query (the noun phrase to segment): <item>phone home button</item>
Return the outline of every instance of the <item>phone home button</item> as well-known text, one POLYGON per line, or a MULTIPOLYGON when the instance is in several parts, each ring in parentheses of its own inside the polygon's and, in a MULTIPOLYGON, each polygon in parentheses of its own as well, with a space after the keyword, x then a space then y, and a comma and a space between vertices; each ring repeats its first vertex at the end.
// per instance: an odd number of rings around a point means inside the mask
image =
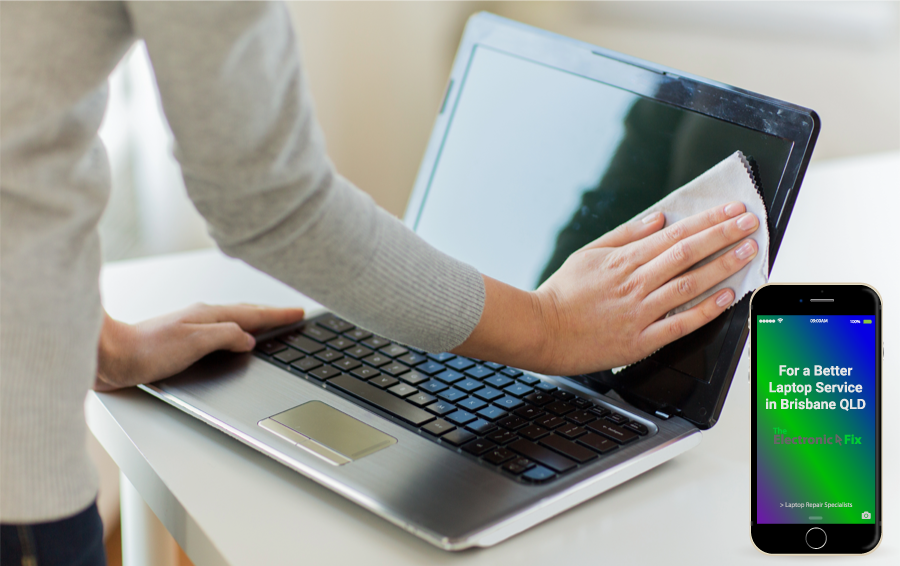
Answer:
POLYGON ((825 531, 817 526, 807 531, 805 539, 808 546, 812 549, 817 550, 822 548, 827 543, 827 537, 825 531))

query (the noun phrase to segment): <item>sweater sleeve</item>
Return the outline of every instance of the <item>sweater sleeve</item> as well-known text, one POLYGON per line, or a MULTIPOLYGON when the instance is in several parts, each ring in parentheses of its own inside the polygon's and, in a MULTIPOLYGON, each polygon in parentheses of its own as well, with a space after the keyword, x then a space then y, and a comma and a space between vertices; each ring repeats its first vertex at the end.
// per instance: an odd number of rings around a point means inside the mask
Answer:
POLYGON ((337 173, 328 158, 300 62, 299 50, 286 7, 279 3, 175 3, 137 2, 127 5, 135 33, 145 40, 155 73, 164 110, 176 140, 176 153, 191 200, 209 224, 210 233, 222 250, 278 278, 356 324, 396 340, 432 351, 447 351, 462 343, 479 322, 485 299, 484 283, 477 270, 434 249, 337 173))

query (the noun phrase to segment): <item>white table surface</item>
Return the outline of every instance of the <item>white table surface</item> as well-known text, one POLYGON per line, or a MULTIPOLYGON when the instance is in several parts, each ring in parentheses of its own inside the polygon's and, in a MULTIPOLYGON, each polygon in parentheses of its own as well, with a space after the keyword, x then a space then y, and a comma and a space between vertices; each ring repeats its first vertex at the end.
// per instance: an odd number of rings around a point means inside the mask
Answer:
MULTIPOLYGON (((781 563, 798 560, 790 557, 767 557, 756 551, 749 537, 749 392, 745 351, 718 425, 706 432, 700 446, 668 463, 493 548, 453 553, 442 552, 248 447, 137 390, 89 395, 85 406, 91 429, 154 511, 198 566, 223 562, 234 565, 287 564, 554 564, 587 563, 628 564, 738 564, 754 562, 781 563)), ((774 282, 869 282, 879 290, 885 303, 884 426, 884 538, 879 550, 861 559, 869 563, 900 564, 900 544, 897 533, 900 418, 896 409, 900 363, 900 316, 895 306, 900 296, 900 154, 894 153, 813 164, 806 178, 772 276, 774 282)), ((210 250, 106 265, 102 277, 104 304, 113 317, 132 322, 201 301, 209 303, 248 302, 276 305, 311 305, 310 300, 269 277, 215 251, 210 250)), ((828 562, 849 562, 860 559, 833 557, 828 562)))

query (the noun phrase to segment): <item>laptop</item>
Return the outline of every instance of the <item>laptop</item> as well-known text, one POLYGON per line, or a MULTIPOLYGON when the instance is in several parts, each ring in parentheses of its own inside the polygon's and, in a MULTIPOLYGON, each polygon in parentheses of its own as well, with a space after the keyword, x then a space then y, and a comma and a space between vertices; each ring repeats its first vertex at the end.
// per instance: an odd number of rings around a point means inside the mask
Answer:
MULTIPOLYGON (((691 449, 717 421, 748 334, 748 295, 707 326, 624 369, 574 376, 543 375, 448 353, 429 353, 377 336, 330 312, 311 313, 307 321, 260 336, 253 354, 216 353, 175 377, 142 388, 442 549, 453 550, 496 544, 691 449)), ((497 279, 532 290, 557 269, 571 252, 619 225, 739 149, 750 159, 767 207, 771 261, 775 260, 820 127, 817 115, 810 110, 583 43, 481 12, 468 21, 404 220, 426 241, 497 279)))

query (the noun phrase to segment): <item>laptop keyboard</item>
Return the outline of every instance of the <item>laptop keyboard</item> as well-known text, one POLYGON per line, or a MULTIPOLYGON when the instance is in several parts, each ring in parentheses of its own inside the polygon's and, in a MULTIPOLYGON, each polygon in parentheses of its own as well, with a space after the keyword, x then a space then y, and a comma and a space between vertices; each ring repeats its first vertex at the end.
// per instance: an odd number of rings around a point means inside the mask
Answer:
POLYGON ((307 321, 303 327, 257 344, 256 355, 294 374, 323 385, 418 432, 430 440, 517 479, 531 483, 548 482, 640 440, 650 432, 646 426, 595 401, 578 396, 526 372, 499 364, 445 353, 433 354, 397 344, 353 325, 329 313, 307 321))

